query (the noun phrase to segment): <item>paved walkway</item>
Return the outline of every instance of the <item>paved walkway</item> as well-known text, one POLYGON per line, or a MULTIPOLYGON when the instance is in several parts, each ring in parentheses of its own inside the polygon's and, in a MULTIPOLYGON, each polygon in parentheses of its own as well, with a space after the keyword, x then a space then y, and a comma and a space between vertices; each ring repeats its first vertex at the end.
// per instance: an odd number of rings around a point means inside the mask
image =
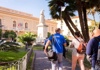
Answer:
MULTIPOLYGON (((35 61, 34 70, 51 70, 51 65, 50 60, 49 62, 43 51, 33 51, 37 54, 36 55, 35 61)), ((63 70, 71 70, 71 63, 67 60, 64 59, 63 62, 63 70)), ((80 70, 78 66, 76 69, 76 70, 80 70)))

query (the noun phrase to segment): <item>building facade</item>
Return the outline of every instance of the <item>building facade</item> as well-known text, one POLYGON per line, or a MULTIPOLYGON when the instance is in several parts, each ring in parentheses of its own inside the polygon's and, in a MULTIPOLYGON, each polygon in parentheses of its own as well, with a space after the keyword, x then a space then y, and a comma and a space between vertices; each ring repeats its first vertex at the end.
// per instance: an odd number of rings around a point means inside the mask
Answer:
MULTIPOLYGON (((21 34, 25 32, 32 32, 36 34, 37 34, 37 26, 39 23, 39 18, 35 17, 34 17, 30 14, 18 11, 6 8, 2 7, 0 7, 0 25, 2 26, 2 30, 4 31, 7 30, 11 30, 15 31, 19 34, 21 34)), ((48 25, 48 33, 49 31, 52 35, 54 33, 56 28, 57 28, 57 23, 54 21, 49 20, 45 20, 46 25, 48 25)))
MULTIPOLYGON (((57 23, 59 24, 56 26, 62 29, 62 34, 66 36, 72 36, 71 32, 70 31, 66 25, 64 21, 63 20, 61 24, 61 20, 58 20, 57 23)), ((75 17, 71 17, 71 18, 73 22, 79 30, 81 33, 81 30, 79 18, 78 16, 73 16, 75 17)), ((88 21, 87 22, 89 27, 91 24, 92 21, 94 21, 88 18, 88 21)))

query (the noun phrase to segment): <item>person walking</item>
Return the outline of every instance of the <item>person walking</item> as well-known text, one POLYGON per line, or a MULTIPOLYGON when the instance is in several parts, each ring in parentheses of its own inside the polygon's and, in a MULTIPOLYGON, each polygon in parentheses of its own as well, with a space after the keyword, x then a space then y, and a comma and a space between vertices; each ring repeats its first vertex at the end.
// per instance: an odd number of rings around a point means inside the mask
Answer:
POLYGON ((61 29, 59 28, 58 27, 55 31, 56 33, 50 36, 45 46, 44 52, 47 56, 47 51, 46 50, 51 42, 52 46, 52 48, 55 53, 56 51, 57 57, 57 61, 51 61, 52 70, 56 70, 56 65, 58 65, 58 70, 63 70, 62 66, 64 65, 62 64, 63 58, 63 45, 66 46, 66 42, 64 36, 61 35, 60 32, 61 34, 61 29), (52 38, 54 38, 54 42, 52 44, 52 38))
POLYGON ((48 40, 48 37, 46 37, 46 39, 44 40, 43 51, 45 48, 45 46, 48 40))
POLYGON ((91 66, 91 70, 100 70, 100 66, 98 66, 96 62, 97 62, 97 55, 99 55, 99 61, 100 59, 100 53, 98 53, 98 46, 100 46, 99 41, 100 43, 100 29, 97 29, 97 28, 93 31, 92 36, 93 36, 92 39, 90 39, 87 45, 86 50, 87 59, 91 64, 92 68, 91 66))
POLYGON ((81 37, 79 32, 75 32, 74 35, 75 35, 75 39, 72 40, 70 47, 73 49, 72 54, 72 70, 75 70, 77 62, 78 60, 79 62, 80 68, 81 70, 85 70, 84 66, 84 62, 83 64, 84 60, 85 54, 81 54, 77 52, 77 48, 78 48, 81 41, 82 43, 83 41, 83 39, 81 37), (80 41, 80 42, 79 42, 79 41, 80 41))

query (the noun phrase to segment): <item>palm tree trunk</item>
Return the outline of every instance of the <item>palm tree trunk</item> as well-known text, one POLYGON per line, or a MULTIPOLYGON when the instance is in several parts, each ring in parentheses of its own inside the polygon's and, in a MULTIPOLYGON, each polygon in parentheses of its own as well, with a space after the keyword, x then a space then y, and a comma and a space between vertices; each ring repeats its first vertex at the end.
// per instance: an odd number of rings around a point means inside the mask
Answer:
POLYGON ((81 29, 84 41, 86 41, 85 32, 84 28, 84 24, 83 20, 84 20, 83 16, 82 5, 80 0, 76 0, 76 3, 78 11, 80 22, 81 29))
POLYGON ((69 21, 71 25, 75 30, 76 31, 80 31, 78 29, 73 22, 70 17, 68 11, 66 11, 66 17, 68 21, 69 21))
POLYGON ((64 21, 65 21, 66 25, 74 37, 74 31, 70 25, 66 17, 63 17, 64 21))
MULTIPOLYGON (((78 29, 72 21, 69 15, 68 11, 66 12, 61 13, 64 15, 62 17, 66 24, 66 25, 71 32, 74 37, 74 31, 80 31, 78 29), (64 16, 65 15, 67 16, 64 16), (72 27, 71 28, 71 26, 72 26, 72 27)), ((82 34, 80 32, 80 34, 82 38, 82 34)))
POLYGON ((84 23, 84 29, 85 33, 84 31, 85 36, 84 36, 86 40, 87 43, 89 40, 89 32, 87 22, 86 10, 85 3, 83 3, 83 11, 84 23))

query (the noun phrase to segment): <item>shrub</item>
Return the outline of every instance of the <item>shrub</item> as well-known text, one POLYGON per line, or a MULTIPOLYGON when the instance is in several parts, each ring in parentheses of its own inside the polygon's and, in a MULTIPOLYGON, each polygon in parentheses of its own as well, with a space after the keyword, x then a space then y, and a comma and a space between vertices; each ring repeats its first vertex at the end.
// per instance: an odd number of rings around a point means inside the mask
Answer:
POLYGON ((6 31, 3 35, 4 38, 11 38, 12 40, 17 37, 16 33, 13 31, 6 31))
POLYGON ((18 41, 23 43, 24 44, 28 43, 28 45, 29 45, 33 44, 31 43, 36 40, 36 34, 30 33, 32 32, 28 32, 18 37, 18 41))
POLYGON ((20 45, 19 44, 14 42, 9 42, 3 41, 1 42, 0 43, 0 50, 7 51, 12 51, 17 52, 19 48, 20 45))

